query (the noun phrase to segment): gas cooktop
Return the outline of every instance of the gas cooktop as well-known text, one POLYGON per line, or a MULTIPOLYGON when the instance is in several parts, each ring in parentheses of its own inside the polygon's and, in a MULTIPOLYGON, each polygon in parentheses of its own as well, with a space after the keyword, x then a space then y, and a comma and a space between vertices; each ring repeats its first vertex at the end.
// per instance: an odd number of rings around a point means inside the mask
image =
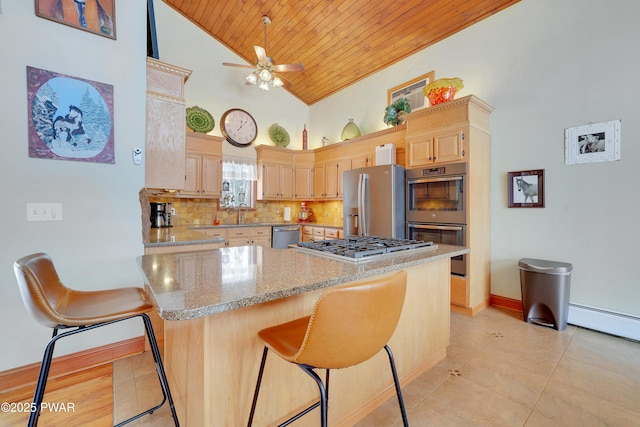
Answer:
POLYGON ((292 246, 305 252, 337 259, 353 261, 354 262, 371 260, 390 255, 403 253, 407 251, 419 249, 435 249, 436 247, 432 242, 404 239, 388 238, 372 236, 365 237, 357 237, 341 239, 307 242, 300 242, 292 246))

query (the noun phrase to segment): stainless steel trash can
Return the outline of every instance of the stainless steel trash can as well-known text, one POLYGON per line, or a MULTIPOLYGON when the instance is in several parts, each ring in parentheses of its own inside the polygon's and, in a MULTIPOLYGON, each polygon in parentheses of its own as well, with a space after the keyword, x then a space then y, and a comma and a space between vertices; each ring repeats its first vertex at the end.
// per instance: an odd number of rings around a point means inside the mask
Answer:
POLYGON ((564 330, 567 326, 572 264, 568 263, 526 258, 522 258, 519 263, 523 310, 523 318, 526 322, 554 328, 559 331, 564 330))

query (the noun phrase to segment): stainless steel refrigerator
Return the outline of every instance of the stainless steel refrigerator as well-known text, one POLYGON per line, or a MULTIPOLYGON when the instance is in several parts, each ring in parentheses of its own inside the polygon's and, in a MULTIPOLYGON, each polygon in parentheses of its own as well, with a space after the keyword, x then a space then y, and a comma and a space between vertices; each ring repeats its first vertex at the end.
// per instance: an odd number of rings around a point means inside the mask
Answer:
POLYGON ((350 170, 343 173, 343 191, 344 233, 345 237, 364 236, 374 236, 396 238, 405 238, 405 170, 402 166, 391 164, 350 170))

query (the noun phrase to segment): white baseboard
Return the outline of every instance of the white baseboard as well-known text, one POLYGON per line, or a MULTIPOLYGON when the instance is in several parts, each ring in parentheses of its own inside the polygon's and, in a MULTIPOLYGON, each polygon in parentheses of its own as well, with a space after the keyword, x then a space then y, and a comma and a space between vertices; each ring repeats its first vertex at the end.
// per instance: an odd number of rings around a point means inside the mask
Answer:
POLYGON ((569 304, 568 323, 614 335, 640 341, 640 318, 628 315, 607 311, 592 307, 574 304, 569 304))

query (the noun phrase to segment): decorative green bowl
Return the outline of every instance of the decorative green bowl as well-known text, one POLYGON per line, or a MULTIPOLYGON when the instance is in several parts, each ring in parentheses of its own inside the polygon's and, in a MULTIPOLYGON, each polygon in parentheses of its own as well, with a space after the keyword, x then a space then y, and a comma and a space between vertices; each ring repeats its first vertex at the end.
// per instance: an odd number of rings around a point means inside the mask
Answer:
POLYGON ((187 126, 191 129, 196 132, 203 133, 207 133, 211 131, 215 127, 215 122, 211 114, 207 111, 197 106, 186 108, 186 120, 187 126))

